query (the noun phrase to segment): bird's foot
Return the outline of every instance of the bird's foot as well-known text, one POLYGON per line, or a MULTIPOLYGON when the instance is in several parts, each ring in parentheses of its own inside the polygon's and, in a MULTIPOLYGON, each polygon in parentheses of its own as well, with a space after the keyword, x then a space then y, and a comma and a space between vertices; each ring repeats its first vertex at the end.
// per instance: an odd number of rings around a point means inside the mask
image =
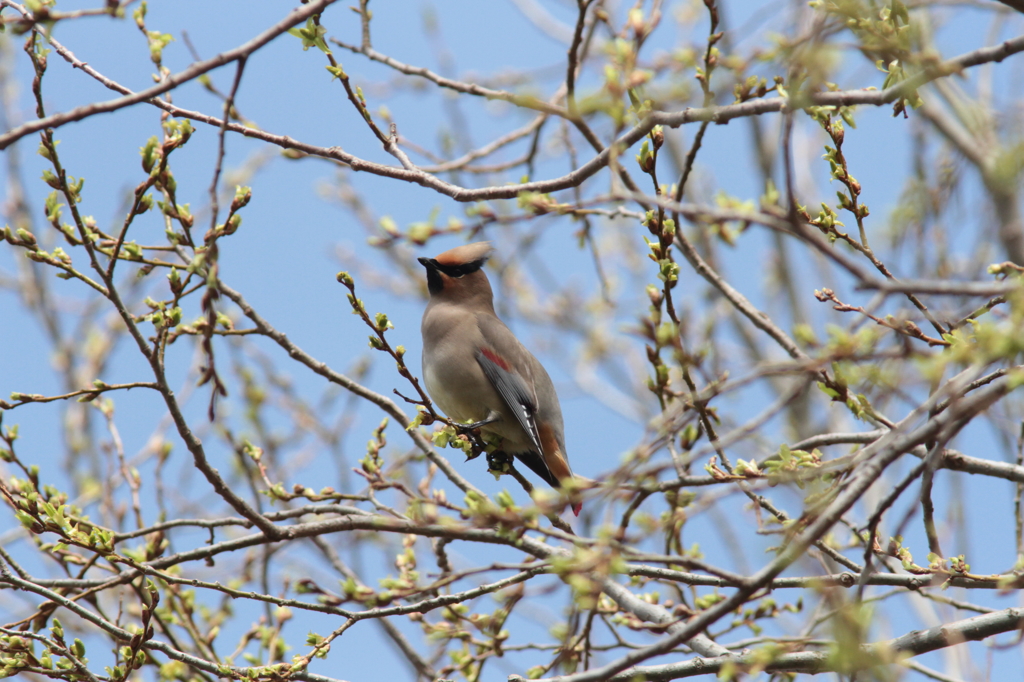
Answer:
POLYGON ((477 458, 482 453, 486 451, 486 445, 482 439, 478 429, 495 422, 501 417, 497 413, 492 412, 483 420, 469 424, 453 423, 458 432, 468 438, 471 446, 471 450, 467 457, 467 461, 477 458))
POLYGON ((467 462, 480 456, 485 450, 486 446, 484 442, 482 441, 478 432, 467 430, 460 430, 460 434, 468 440, 471 449, 466 453, 467 462))
POLYGON ((460 424, 459 427, 468 431, 474 430, 493 423, 500 419, 500 415, 494 412, 493 412, 486 418, 479 421, 467 424, 460 424))
POLYGON ((493 474, 498 475, 510 473, 512 462, 512 457, 507 453, 501 450, 490 452, 487 453, 488 470, 493 474))

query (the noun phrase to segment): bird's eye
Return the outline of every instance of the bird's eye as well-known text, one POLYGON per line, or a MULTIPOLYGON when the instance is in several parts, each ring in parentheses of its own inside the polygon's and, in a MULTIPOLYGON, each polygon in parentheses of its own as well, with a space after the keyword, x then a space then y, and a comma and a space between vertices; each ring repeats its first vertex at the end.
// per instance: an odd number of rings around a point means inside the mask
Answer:
POLYGON ((469 263, 465 263, 457 265, 443 265, 437 264, 437 268, 447 276, 453 279, 458 279, 468 274, 471 274, 479 270, 483 263, 482 260, 469 263))

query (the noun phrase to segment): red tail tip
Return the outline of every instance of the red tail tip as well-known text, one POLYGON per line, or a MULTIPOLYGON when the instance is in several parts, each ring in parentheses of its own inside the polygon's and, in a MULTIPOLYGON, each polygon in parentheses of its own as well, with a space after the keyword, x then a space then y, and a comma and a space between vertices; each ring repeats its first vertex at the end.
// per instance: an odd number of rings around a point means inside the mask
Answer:
POLYGON ((574 515, 578 517, 582 508, 582 502, 576 502, 572 507, 572 512, 573 510, 574 515))

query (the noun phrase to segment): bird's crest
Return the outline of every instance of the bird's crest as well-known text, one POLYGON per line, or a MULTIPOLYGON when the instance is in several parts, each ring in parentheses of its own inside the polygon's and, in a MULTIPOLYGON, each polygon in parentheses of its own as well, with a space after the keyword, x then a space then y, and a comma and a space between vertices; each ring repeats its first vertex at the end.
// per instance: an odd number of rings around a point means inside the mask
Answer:
POLYGON ((452 270, 462 271, 466 274, 479 269, 487 260, 493 251, 490 242, 483 241, 459 246, 444 252, 433 259, 443 271, 452 270))

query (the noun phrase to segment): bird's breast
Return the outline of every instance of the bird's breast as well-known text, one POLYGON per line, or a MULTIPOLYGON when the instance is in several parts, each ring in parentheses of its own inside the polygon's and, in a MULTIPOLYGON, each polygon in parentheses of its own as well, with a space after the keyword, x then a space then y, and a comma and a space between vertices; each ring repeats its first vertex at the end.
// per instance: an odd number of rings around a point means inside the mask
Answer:
POLYGON ((447 306, 433 306, 424 317, 422 330, 424 339, 423 362, 423 377, 426 390, 439 410, 453 420, 464 423, 486 420, 493 412, 501 416, 498 421, 483 427, 482 431, 502 437, 512 453, 531 449, 531 441, 482 369, 477 356, 478 352, 501 357, 485 339, 475 317, 447 306))
POLYGON ((437 342, 425 347, 423 359, 424 379, 427 390, 434 402, 448 417, 461 422, 482 421, 493 411, 501 408, 500 399, 481 369, 475 357, 475 351, 478 346, 472 337, 473 329, 464 326, 460 329, 456 327, 436 336, 437 342))

